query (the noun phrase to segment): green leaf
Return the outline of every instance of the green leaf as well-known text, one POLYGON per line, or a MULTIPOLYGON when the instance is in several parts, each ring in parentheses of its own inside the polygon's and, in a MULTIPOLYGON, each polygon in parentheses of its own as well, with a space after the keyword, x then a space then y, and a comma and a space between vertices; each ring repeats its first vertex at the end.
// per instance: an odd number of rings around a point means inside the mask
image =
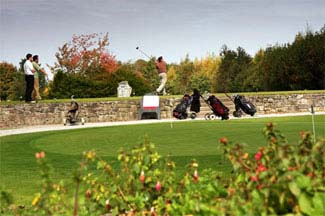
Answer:
POLYGON ((301 192, 300 188, 299 188, 297 183, 295 182, 290 182, 289 185, 288 185, 291 192, 293 194, 297 197, 299 196, 301 192))
POLYGON ((237 183, 245 181, 245 175, 242 173, 238 175, 235 181, 235 183, 237 183))
POLYGON ((313 206, 314 207, 312 213, 312 215, 323 215, 325 212, 325 194, 323 193, 316 193, 313 198, 312 200, 313 206))
POLYGON ((311 215, 313 208, 312 210, 311 199, 306 193, 302 193, 299 197, 298 203, 299 201, 299 206, 302 212, 306 214, 311 215))
POLYGON ((310 183, 310 178, 306 176, 301 175, 296 178, 297 185, 298 185, 300 189, 304 189, 308 187, 309 187, 311 182, 310 183))
POLYGON ((133 168, 136 173, 140 173, 141 170, 139 169, 141 169, 139 165, 136 163, 133 165, 133 168))
POLYGON ((118 207, 115 207, 112 212, 112 215, 118 215, 119 214, 118 210, 118 207))
POLYGON ((257 202, 261 202, 261 198, 259 192, 257 190, 253 190, 252 194, 252 198, 257 202))
POLYGON ((145 165, 148 165, 150 162, 150 157, 148 155, 144 155, 143 161, 145 165))

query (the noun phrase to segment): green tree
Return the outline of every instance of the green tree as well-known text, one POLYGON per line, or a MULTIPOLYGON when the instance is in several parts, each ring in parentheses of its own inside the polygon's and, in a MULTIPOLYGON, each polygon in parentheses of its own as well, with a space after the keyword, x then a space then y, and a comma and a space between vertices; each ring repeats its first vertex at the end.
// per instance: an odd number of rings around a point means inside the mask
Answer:
POLYGON ((247 68, 247 72, 246 76, 243 81, 243 87, 244 91, 262 91, 263 89, 263 82, 261 69, 261 65, 264 58, 264 50, 260 49, 255 55, 248 69, 247 68))
POLYGON ((193 62, 189 59, 189 55, 186 55, 185 59, 181 61, 179 65, 176 69, 177 78, 178 92, 176 93, 180 94, 189 93, 187 92, 193 91, 192 90, 188 84, 191 79, 191 78, 194 73, 194 66, 193 62))
POLYGON ((188 83, 188 91, 192 91, 193 89, 197 89, 201 92, 210 92, 211 86, 209 78, 204 74, 195 73, 191 78, 188 83))
POLYGON ((156 60, 154 57, 149 60, 150 61, 145 61, 141 59, 137 60, 134 64, 135 66, 135 70, 137 73, 141 73, 143 77, 146 81, 148 84, 150 88, 147 90, 150 92, 154 92, 159 85, 159 78, 157 70, 155 66, 155 62, 156 60))
POLYGON ((216 88, 218 92, 236 92, 244 90, 242 86, 243 81, 248 72, 247 71, 252 59, 245 51, 243 48, 239 47, 238 46, 237 51, 229 50, 227 46, 223 45, 220 55, 222 58, 220 67, 219 68, 219 72, 217 78, 217 86, 216 88))
POLYGON ((324 89, 325 83, 325 65, 324 61, 325 57, 325 33, 323 28, 318 32, 313 33, 310 29, 307 29, 306 33, 297 33, 295 40, 292 44, 277 45, 267 48, 261 63, 261 69, 260 78, 264 81, 263 89, 267 91, 292 90, 315 89, 324 89))
POLYGON ((144 78, 143 74, 136 71, 133 64, 127 63, 125 63, 120 66, 117 71, 113 74, 111 75, 115 78, 110 80, 111 83, 114 79, 116 82, 116 86, 118 86, 118 83, 122 81, 128 81, 129 84, 132 88, 133 95, 136 95, 141 96, 152 91, 152 87, 148 81, 144 78))
POLYGON ((309 89, 324 89, 325 82, 324 84, 325 58, 325 32, 316 32, 306 31, 305 35, 301 33, 297 34, 295 40, 288 50, 288 62, 290 59, 290 73, 288 74, 289 80, 290 90, 309 89))

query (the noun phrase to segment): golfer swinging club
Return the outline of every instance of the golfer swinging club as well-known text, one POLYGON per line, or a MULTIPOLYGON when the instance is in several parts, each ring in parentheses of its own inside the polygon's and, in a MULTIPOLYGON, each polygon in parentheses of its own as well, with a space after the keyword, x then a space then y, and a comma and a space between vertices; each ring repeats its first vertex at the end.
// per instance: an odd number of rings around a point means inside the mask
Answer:
POLYGON ((166 95, 165 84, 166 86, 167 78, 167 73, 166 62, 164 61, 162 56, 160 56, 157 60, 155 64, 156 64, 156 68, 157 68, 160 80, 160 84, 158 88, 156 89, 156 93, 159 94, 160 94, 162 90, 163 95, 166 95))

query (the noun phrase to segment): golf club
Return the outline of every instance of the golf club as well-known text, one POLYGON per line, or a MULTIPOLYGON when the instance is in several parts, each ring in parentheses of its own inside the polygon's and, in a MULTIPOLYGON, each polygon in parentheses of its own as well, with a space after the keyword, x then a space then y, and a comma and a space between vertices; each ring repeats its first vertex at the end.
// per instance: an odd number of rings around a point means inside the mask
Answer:
POLYGON ((148 55, 138 47, 135 48, 143 54, 150 59, 152 58, 148 55))

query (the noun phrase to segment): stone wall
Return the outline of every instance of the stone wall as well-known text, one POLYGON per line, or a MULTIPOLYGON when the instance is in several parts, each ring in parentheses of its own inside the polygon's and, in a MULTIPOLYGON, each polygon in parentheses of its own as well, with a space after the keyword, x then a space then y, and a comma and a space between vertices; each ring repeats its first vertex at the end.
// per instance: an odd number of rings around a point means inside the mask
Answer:
MULTIPOLYGON (((54 124, 62 124, 64 118, 67 113, 69 103, 45 103, 30 104, 25 104, 5 105, 0 103, 0 128, 12 128, 24 126, 54 124)), ((306 112, 311 105, 313 105, 316 112, 319 111, 325 111, 325 95, 321 93, 317 94, 299 94, 277 95, 268 95, 246 96, 246 98, 255 104, 258 114, 283 113, 306 112)), ((84 117, 87 122, 101 122, 124 121, 135 120, 139 119, 140 98, 137 100, 130 97, 130 100, 103 101, 101 102, 84 102, 80 103, 80 117, 84 117)), ((173 109, 178 103, 180 98, 160 98, 161 119, 170 118, 170 114, 173 109)), ((234 104, 227 97, 220 97, 219 99, 232 111, 234 110, 234 104)), ((203 117, 205 113, 210 112, 210 111, 204 101, 201 101, 202 108, 199 117, 203 117)))

